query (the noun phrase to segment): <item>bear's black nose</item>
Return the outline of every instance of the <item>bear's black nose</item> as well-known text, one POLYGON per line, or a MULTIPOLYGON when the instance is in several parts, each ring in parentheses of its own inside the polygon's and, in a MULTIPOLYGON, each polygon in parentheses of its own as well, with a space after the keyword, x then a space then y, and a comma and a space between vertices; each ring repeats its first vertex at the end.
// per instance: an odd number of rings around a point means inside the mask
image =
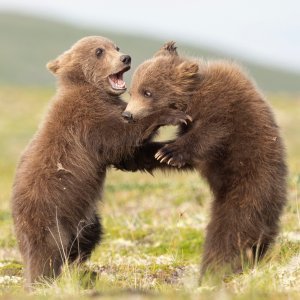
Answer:
POLYGON ((133 118, 132 114, 128 111, 124 111, 122 114, 122 115, 124 119, 129 121, 133 119, 133 118))
POLYGON ((128 64, 127 65, 131 63, 131 57, 128 55, 122 55, 120 58, 121 62, 123 62, 124 64, 128 64))

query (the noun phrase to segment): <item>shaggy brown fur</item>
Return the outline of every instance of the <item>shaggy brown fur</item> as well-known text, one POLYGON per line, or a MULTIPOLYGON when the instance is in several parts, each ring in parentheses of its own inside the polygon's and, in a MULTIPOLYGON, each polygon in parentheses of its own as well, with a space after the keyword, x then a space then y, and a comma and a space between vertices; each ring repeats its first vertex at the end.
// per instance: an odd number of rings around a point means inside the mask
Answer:
POLYGON ((130 68, 130 57, 121 54, 113 42, 101 37, 88 37, 79 41, 69 50, 48 64, 48 68, 59 78, 59 86, 56 96, 43 123, 23 154, 17 170, 13 188, 12 207, 15 229, 21 253, 24 260, 28 286, 41 276, 48 277, 58 276, 63 262, 84 261, 89 257, 96 244, 100 241, 102 230, 97 213, 97 200, 101 195, 107 167, 112 164, 119 162, 123 155, 128 155, 160 125, 185 123, 188 118, 185 113, 170 109, 155 112, 134 124, 126 123, 121 114, 127 105, 117 96, 125 91, 125 84, 122 79, 123 73, 130 68))
POLYGON ((154 109, 177 108, 192 116, 194 122, 187 126, 181 125, 177 139, 166 144, 156 143, 145 145, 135 154, 135 160, 125 162, 121 165, 124 169, 152 171, 156 168, 167 169, 168 165, 187 170, 195 169, 207 179, 214 196, 210 221, 208 225, 202 264, 202 275, 207 268, 220 270, 220 266, 228 266, 235 271, 241 270, 243 259, 251 261, 261 258, 274 240, 278 232, 279 219, 286 201, 286 179, 287 171, 283 144, 277 126, 270 108, 251 80, 235 64, 223 61, 206 62, 178 56, 174 43, 168 43, 151 59, 139 66, 133 77, 130 101, 125 111, 134 119, 144 117, 154 109), (154 154, 157 160, 153 159, 154 154))

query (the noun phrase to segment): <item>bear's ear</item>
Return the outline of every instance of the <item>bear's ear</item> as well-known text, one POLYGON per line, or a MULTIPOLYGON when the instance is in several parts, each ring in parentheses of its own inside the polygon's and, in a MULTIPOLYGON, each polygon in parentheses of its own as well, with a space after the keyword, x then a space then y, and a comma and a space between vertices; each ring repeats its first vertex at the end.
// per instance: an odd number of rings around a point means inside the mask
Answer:
POLYGON ((175 45, 176 42, 172 41, 165 43, 160 49, 159 51, 155 53, 154 57, 161 56, 178 56, 177 49, 176 51, 177 47, 175 45))
POLYGON ((55 59, 47 63, 46 67, 54 74, 58 74, 59 70, 65 65, 67 65, 71 63, 71 51, 69 50, 59 56, 55 59))
POLYGON ((57 60, 53 60, 47 63, 46 67, 54 74, 57 74, 58 68, 59 70, 59 59, 55 59, 57 60))
POLYGON ((199 65, 195 62, 183 61, 185 62, 183 62, 176 66, 176 72, 178 77, 181 78, 187 78, 198 77, 199 73, 198 74, 199 69, 199 65))
POLYGON ((195 85, 201 80, 201 75, 199 71, 199 65, 195 62, 187 61, 185 61, 180 63, 180 64, 176 66, 173 75, 175 85, 179 88, 180 86, 180 90, 184 92, 189 91, 195 89, 195 85))

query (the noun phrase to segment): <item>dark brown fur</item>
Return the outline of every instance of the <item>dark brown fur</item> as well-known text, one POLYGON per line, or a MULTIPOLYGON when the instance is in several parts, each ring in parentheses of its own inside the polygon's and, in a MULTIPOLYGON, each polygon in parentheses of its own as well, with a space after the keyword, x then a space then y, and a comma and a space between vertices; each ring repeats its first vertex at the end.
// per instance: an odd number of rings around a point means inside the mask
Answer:
POLYGON ((187 118, 184 113, 169 109, 151 114, 139 122, 132 124, 125 122, 121 115, 126 105, 119 97, 124 90, 113 90, 108 80, 108 75, 127 69, 129 64, 121 61, 121 54, 112 42, 102 37, 89 37, 81 40, 56 60, 49 63, 48 68, 59 78, 59 86, 55 98, 43 123, 23 154, 17 169, 13 188, 12 207, 16 235, 25 264, 27 282, 28 286, 41 277, 54 277, 60 273, 63 262, 84 261, 89 257, 96 244, 100 241, 102 230, 97 213, 97 200, 101 197, 107 166, 119 162, 124 155, 128 155, 160 125, 171 124, 178 124, 187 118), (97 58, 95 51, 101 47, 104 53, 97 58))
POLYGON ((120 166, 125 169, 152 171, 157 168, 168 169, 172 166, 187 170, 195 169, 207 180, 214 195, 211 212, 211 219, 208 225, 202 264, 202 275, 208 268, 220 270, 220 266, 228 266, 235 271, 240 271, 244 260, 249 262, 262 257, 277 236, 280 217, 286 202, 286 178, 287 172, 284 149, 281 137, 270 107, 253 83, 236 64, 224 61, 214 61, 207 63, 203 61, 178 56, 174 43, 168 43, 151 59, 139 66, 133 77, 130 101, 125 111, 132 113, 133 119, 137 119, 148 114, 154 109, 162 109, 173 107, 183 111, 192 116, 194 122, 187 126, 181 125, 177 139, 166 144, 154 143, 143 145, 135 155, 135 160, 129 160, 120 166))

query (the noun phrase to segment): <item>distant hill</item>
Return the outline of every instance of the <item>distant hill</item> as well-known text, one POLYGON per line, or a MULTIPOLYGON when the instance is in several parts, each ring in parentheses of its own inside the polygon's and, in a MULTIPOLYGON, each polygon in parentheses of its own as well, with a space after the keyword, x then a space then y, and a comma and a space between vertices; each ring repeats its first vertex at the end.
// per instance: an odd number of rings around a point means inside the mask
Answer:
MULTIPOLYGON (((71 46, 77 40, 88 35, 103 35, 113 40, 119 45, 123 52, 131 54, 133 58, 133 69, 144 60, 152 56, 155 51, 162 45, 164 41, 152 38, 135 35, 130 33, 126 34, 105 30, 79 28, 75 26, 63 23, 43 19, 31 16, 0 12, 0 84, 17 85, 31 85, 50 86, 54 84, 54 78, 45 68, 46 63, 71 46)), ((251 63, 246 61, 242 61, 235 57, 226 55, 209 49, 192 46, 182 43, 178 41, 179 51, 184 54, 206 58, 227 58, 241 61, 263 90, 274 92, 300 92, 300 74, 295 73, 267 66, 251 63)), ((127 80, 131 74, 129 72, 127 80)))

